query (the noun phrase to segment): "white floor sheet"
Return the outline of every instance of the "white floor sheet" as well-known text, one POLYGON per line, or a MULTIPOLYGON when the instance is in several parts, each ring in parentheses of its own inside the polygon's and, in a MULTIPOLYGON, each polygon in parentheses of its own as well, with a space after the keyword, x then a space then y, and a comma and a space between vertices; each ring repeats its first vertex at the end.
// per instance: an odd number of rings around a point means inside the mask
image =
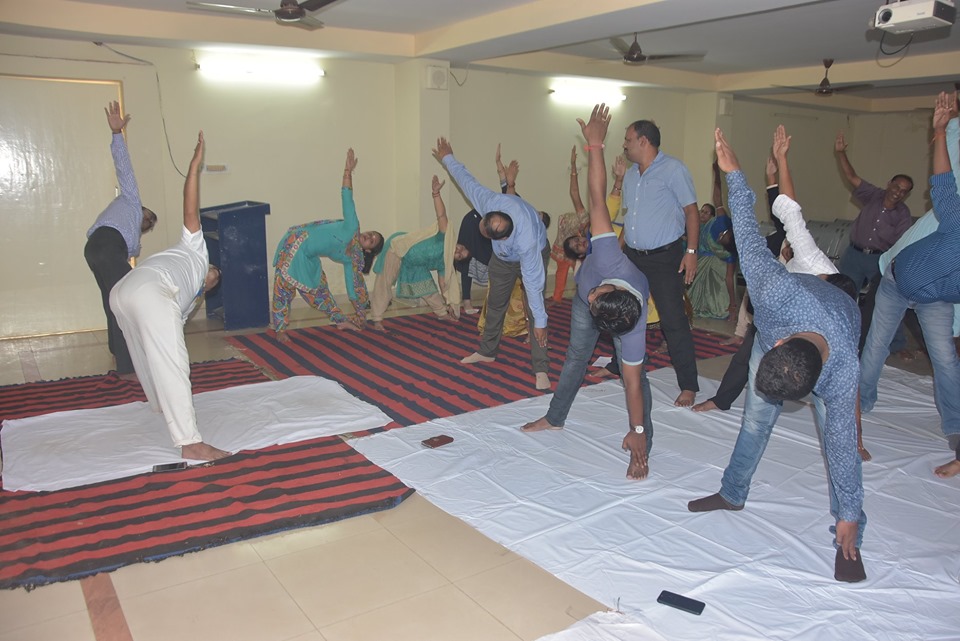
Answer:
MULTIPOLYGON (((3 454, 3 485, 6 490, 54 490, 124 477, 150 471, 154 465, 181 461, 179 448, 174 447, 162 415, 153 412, 147 402, 137 402, 114 407, 61 412, 23 419, 5 420, 0 435, 3 454)), ((241 386, 193 395, 198 424, 204 442, 228 451, 254 450, 274 445, 383 426, 392 420, 377 408, 354 397, 334 381, 318 377, 301 376, 280 380, 241 386)))
MULTIPOLYGON (((863 418, 866 445, 875 458, 863 466, 868 522, 862 549, 868 580, 852 586, 833 580, 834 551, 824 466, 809 404, 787 403, 753 480, 750 497, 743 511, 694 514, 686 510, 687 501, 716 492, 739 429, 742 399, 728 412, 697 413, 671 405, 676 393, 675 372, 665 368, 652 374, 655 434, 650 478, 639 482, 625 479, 628 457, 620 447, 627 423, 622 388, 614 381, 581 390, 563 430, 526 434, 516 428, 545 414, 550 395, 351 441, 359 451, 415 489, 433 503, 620 613, 597 614, 550 638, 559 641, 634 639, 788 639, 802 641, 866 639, 958 639, 960 630, 960 478, 941 480, 932 475, 933 468, 951 459, 933 401, 931 379, 886 368, 876 409, 863 418), (656 603, 657 595, 666 589, 706 602, 702 616, 694 616, 656 603), (438 434, 451 435, 455 442, 436 449, 423 448, 419 441, 438 434)), ((718 383, 701 379, 700 400, 710 397, 718 383)))

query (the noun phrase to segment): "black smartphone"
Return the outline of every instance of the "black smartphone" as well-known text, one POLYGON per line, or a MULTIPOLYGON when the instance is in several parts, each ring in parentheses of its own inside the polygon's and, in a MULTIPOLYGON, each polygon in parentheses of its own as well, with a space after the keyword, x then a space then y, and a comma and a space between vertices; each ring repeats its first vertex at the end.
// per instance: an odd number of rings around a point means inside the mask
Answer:
POLYGON ((453 438, 447 435, 439 435, 423 440, 422 445, 429 448, 436 448, 448 444, 453 441, 453 438))
POLYGON ((696 615, 701 615, 706 603, 696 600, 668 591, 664 590, 660 594, 657 600, 658 602, 684 611, 696 615))
POLYGON ((188 467, 188 461, 181 461, 179 462, 171 463, 154 465, 152 469, 153 472, 160 472, 184 469, 188 467))

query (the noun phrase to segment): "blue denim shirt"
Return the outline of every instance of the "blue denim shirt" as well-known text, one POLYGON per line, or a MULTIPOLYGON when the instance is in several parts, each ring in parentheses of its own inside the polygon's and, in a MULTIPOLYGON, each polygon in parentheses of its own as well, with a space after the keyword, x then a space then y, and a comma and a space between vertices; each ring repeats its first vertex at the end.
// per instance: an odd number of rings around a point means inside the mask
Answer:
POLYGON ((854 301, 838 288, 814 275, 789 273, 772 255, 760 233, 754 210, 755 198, 740 170, 727 175, 729 194, 728 200, 743 273, 755 311, 754 322, 757 329, 757 340, 765 353, 778 341, 799 332, 814 332, 824 337, 830 352, 812 392, 824 401, 827 419, 821 429, 830 475, 839 503, 839 518, 846 521, 858 521, 863 501, 863 488, 856 470, 859 454, 857 450, 855 412, 859 376, 858 343, 861 325, 859 309, 854 301))

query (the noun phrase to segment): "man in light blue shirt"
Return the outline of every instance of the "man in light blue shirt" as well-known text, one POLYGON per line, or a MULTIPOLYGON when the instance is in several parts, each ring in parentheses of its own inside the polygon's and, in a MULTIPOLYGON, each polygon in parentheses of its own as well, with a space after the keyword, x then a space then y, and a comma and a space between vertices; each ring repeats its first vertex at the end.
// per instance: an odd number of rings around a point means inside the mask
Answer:
POLYGON ((476 210, 484 217, 480 224, 480 234, 492 240, 493 254, 489 264, 489 283, 486 323, 478 351, 460 361, 466 364, 494 361, 498 352, 509 300, 517 278, 521 278, 526 293, 527 315, 532 318, 531 362, 537 389, 549 389, 547 339, 547 316, 543 296, 547 260, 550 252, 545 227, 534 207, 514 194, 496 192, 480 184, 455 157, 448 141, 441 137, 432 153, 445 167, 476 210))
POLYGON ((112 131, 111 152, 113 157, 119 188, 119 194, 98 217, 87 233, 87 240, 84 250, 85 259, 94 276, 101 293, 101 299, 107 322, 108 348, 115 358, 117 374, 130 381, 135 378, 134 367, 123 335, 109 304, 110 291, 131 269, 129 259, 139 256, 141 247, 141 234, 153 230, 157 220, 156 214, 141 204, 139 190, 123 134, 131 114, 122 115, 118 101, 114 101, 105 109, 108 125, 112 131))
POLYGON ((625 255, 647 276, 681 392, 674 404, 678 406, 691 406, 699 389, 695 352, 683 298, 685 282, 688 286, 696 275, 699 232, 699 217, 694 188, 689 172, 682 162, 660 151, 660 131, 652 121, 640 120, 627 127, 623 146, 625 158, 634 164, 627 170, 623 185, 625 255))

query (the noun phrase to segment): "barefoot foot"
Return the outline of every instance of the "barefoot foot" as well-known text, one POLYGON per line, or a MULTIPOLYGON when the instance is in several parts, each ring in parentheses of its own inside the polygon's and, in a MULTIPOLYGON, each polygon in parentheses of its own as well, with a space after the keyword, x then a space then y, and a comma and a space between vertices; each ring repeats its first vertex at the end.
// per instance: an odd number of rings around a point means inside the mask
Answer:
POLYGON ((535 381, 536 389, 541 390, 547 390, 551 388, 551 384, 547 373, 543 372, 537 372, 535 376, 535 381))
POLYGON ((542 418, 524 425, 519 429, 524 432, 535 432, 547 430, 560 430, 564 428, 561 426, 554 426, 547 421, 546 417, 542 417, 542 418))
POLYGON ((588 371, 587 376, 592 378, 603 379, 611 378, 615 379, 620 377, 604 367, 600 367, 598 368, 594 368, 588 371))
POLYGON ((181 454, 184 459, 209 461, 221 459, 233 455, 230 453, 201 442, 185 445, 181 447, 181 454))
POLYGON ((276 331, 275 334, 275 338, 280 344, 285 344, 290 342, 290 338, 285 331, 276 331))
POLYGON ((386 332, 387 331, 382 322, 380 321, 371 321, 371 327, 376 331, 382 332, 386 332))
POLYGON ((731 504, 718 493, 699 499, 688 502, 688 510, 692 512, 703 512, 719 510, 723 510, 738 511, 743 509, 742 505, 738 506, 731 504))
POLYGON ((866 576, 859 548, 856 549, 856 559, 846 559, 843 554, 843 550, 838 548, 836 552, 835 565, 835 578, 837 581, 850 583, 859 582, 865 580, 866 576))
POLYGON ((709 400, 693 405, 691 409, 696 412, 704 412, 719 409, 715 402, 712 400, 709 400))
POLYGON ((696 393, 690 390, 682 390, 675 401, 674 405, 678 407, 688 407, 693 405, 695 399, 696 393))
POLYGON ((494 357, 484 356, 476 352, 464 358, 460 361, 463 364, 486 363, 494 362, 497 359, 494 357))
POLYGON ((136 372, 127 372, 129 373, 118 374, 118 377, 122 380, 129 382, 135 382, 140 383, 136 372))
POLYGON ((742 344, 743 338, 739 336, 735 335, 721 341, 720 340, 720 345, 727 346, 738 346, 742 344))
POLYGON ((939 466, 935 469, 935 474, 940 478, 950 478, 959 474, 960 474, 960 460, 953 460, 946 464, 939 466))

